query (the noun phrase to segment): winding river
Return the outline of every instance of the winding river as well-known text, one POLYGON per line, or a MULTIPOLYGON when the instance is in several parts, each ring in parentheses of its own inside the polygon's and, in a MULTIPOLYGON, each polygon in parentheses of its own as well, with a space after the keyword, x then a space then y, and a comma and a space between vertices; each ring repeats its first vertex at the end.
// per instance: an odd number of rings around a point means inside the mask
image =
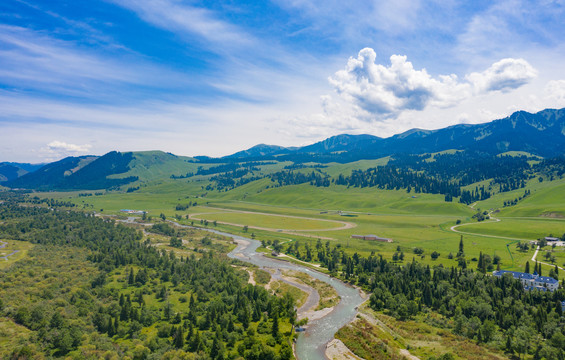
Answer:
MULTIPOLYGON (((179 227, 203 230, 220 235, 232 238, 239 245, 228 254, 229 257, 253 264, 260 267, 278 270, 293 270, 305 273, 312 277, 331 285, 336 291, 340 299, 339 304, 335 306, 331 312, 321 318, 309 322, 306 332, 301 332, 296 342, 295 351, 298 360, 326 360, 325 351, 327 343, 333 339, 336 332, 342 327, 353 320, 357 313, 357 307, 364 302, 359 291, 355 288, 327 275, 298 264, 266 257, 255 250, 262 244, 258 241, 248 238, 211 229, 199 228, 180 224, 174 221, 166 220, 179 227)), ((127 223, 133 222, 135 218, 131 217, 126 220, 120 220, 127 223)))
POLYGON ((325 274, 293 263, 269 258, 255 251, 261 245, 259 241, 209 229, 202 229, 221 235, 231 237, 237 242, 238 246, 228 254, 229 257, 250 263, 260 267, 276 269, 301 271, 334 287, 341 299, 339 304, 327 315, 309 323, 306 331, 300 334, 296 343, 296 355, 299 360, 316 360, 327 359, 325 355, 326 344, 333 339, 336 332, 342 327, 354 319, 357 312, 356 308, 364 301, 357 289, 325 274))

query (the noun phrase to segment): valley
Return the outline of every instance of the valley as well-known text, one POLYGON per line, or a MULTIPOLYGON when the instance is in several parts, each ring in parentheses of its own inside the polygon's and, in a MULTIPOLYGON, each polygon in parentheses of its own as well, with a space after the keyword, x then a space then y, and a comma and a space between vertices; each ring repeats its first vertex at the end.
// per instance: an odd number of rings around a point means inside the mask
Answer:
MULTIPOLYGON (((72 273, 100 310, 96 318, 66 328, 72 341, 63 345, 61 338, 43 340, 48 345, 32 347, 33 353, 77 356, 85 347, 71 332, 94 321, 104 340, 93 340, 97 332, 88 332, 97 350, 105 340, 121 346, 124 353, 146 352, 170 356, 198 353, 216 359, 291 358, 292 347, 298 359, 323 359, 330 341, 330 356, 356 356, 369 359, 442 356, 471 359, 521 357, 533 360, 535 351, 556 354, 553 329, 560 315, 555 303, 565 299, 563 290, 539 294, 527 292, 516 281, 491 277, 493 270, 537 272, 562 282, 565 278, 565 248, 548 244, 539 239, 565 236, 565 161, 561 156, 548 157, 524 151, 484 152, 469 148, 402 154, 376 152, 365 159, 357 149, 377 140, 366 137, 341 137, 302 152, 274 147, 268 155, 257 155, 254 148, 225 158, 183 157, 158 151, 118 153, 64 159, 16 177, 10 166, 11 180, 2 183, 14 189, 2 191, 0 267, 8 278, 22 271, 37 272, 31 262, 38 257, 42 265, 50 254, 64 254, 70 245, 80 249, 78 258, 61 257, 76 268, 97 266, 90 277, 82 272, 72 273), (234 288, 217 297, 208 291, 204 273, 198 281, 191 274, 201 262, 206 269, 223 269, 220 279, 237 282, 240 296, 259 292, 262 300, 246 312, 233 302, 234 288), (84 242, 90 235, 69 224, 75 222, 88 229, 92 224, 65 214, 80 214, 105 222, 115 222, 128 241, 109 246, 112 236, 102 235, 100 244, 84 242), (123 253, 107 259, 106 251, 113 246, 136 249, 138 258, 123 253), (535 333, 536 347, 523 347, 524 332, 535 333), (153 280, 140 284, 128 274, 145 273, 153 280), (136 311, 153 311, 150 320, 141 321, 136 311), (55 228, 55 233, 34 224, 36 218, 55 228), (301 321, 307 322, 306 333, 296 332, 294 326, 301 321), (525 309, 508 307, 508 301, 519 301, 525 309), (543 336, 552 338, 550 345, 537 341, 543 336), (518 324, 519 316, 530 317, 527 323, 518 324), (69 241, 62 241, 57 232, 65 233, 69 241), (123 322, 122 331, 114 328, 123 322)), ((4 314, 15 322, 4 330, 7 335, 22 325, 33 331, 14 338, 20 344, 29 336, 43 336, 50 326, 40 332, 25 318, 19 318, 17 304, 6 301, 4 314)), ((435 133, 414 132, 398 138, 402 145, 407 137, 433 137, 435 133)), ((58 306, 45 302, 50 317, 58 306)), ((507 121, 517 121, 525 116, 522 112, 507 121)), ((6 285, 6 295, 14 290, 6 285)), ((66 315, 70 325, 74 315, 66 315)))

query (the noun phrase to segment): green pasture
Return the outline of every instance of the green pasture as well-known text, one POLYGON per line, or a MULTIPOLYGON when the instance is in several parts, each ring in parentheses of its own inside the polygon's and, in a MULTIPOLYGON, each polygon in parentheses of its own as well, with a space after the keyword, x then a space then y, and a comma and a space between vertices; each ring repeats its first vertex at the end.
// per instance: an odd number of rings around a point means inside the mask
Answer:
POLYGON ((565 220, 561 220, 538 218, 501 218, 500 222, 488 221, 467 225, 459 226, 456 230, 478 234, 498 236, 526 240, 535 240, 543 237, 552 235, 560 237, 565 233, 565 220))
POLYGON ((344 224, 329 220, 321 220, 294 217, 290 217, 283 215, 271 215, 256 213, 245 213, 229 211, 213 212, 206 208, 197 208, 192 211, 196 211, 195 218, 208 220, 210 222, 215 220, 235 224, 257 226, 266 228, 297 231, 304 230, 329 229, 342 227, 344 224), (201 209, 202 213, 198 212, 201 209))
POLYGON ((457 203, 448 203, 444 201, 444 195, 439 195, 408 193, 404 190, 384 190, 372 188, 348 188, 344 186, 333 185, 326 188, 310 186, 306 184, 265 189, 259 192, 250 192, 243 198, 234 198, 230 200, 243 200, 247 202, 251 202, 271 205, 292 207, 316 210, 338 210, 356 212, 390 213, 405 214, 443 214, 464 215, 473 213, 465 205, 457 203))
POLYGON ((514 217, 519 216, 531 217, 542 216, 546 216, 565 217, 565 179, 561 179, 552 181, 544 181, 540 182, 537 178, 528 181, 525 188, 502 193, 498 193, 486 200, 478 202, 475 208, 488 209, 500 209, 500 216, 514 217), (522 200, 515 206, 504 207, 504 201, 511 201, 524 195, 526 189, 530 190, 531 194, 522 200))
POLYGON ((543 249, 539 251, 537 258, 538 261, 543 261, 543 262, 551 264, 551 258, 555 259, 554 265, 555 264, 560 267, 565 267, 565 249, 562 247, 557 247, 553 248, 550 246, 548 246, 543 249), (548 257, 546 257, 546 254, 549 254, 548 257))
POLYGON ((360 160, 348 163, 342 164, 332 163, 326 168, 321 169, 331 176, 336 176, 342 174, 345 176, 349 176, 353 170, 367 170, 367 169, 386 165, 390 158, 389 156, 378 159, 372 160, 360 160))
MULTIPOLYGON (((332 245, 340 245, 347 253, 368 255, 374 252, 391 259, 398 247, 405 253, 405 261, 413 259, 433 265, 457 266, 456 260, 447 258, 449 253, 457 254, 460 235, 449 230, 459 220, 463 223, 474 222, 471 216, 479 209, 500 209, 494 216, 503 220, 497 223, 480 223, 459 227, 460 231, 471 233, 464 235, 465 249, 469 266, 476 266, 471 260, 478 257, 481 252, 502 257, 502 268, 522 269, 534 252, 520 253, 511 245, 512 258, 506 246, 511 240, 502 238, 535 239, 552 234, 558 236, 565 234, 565 221, 560 221, 558 216, 565 216, 565 180, 540 181, 536 178, 527 182, 531 194, 514 206, 503 208, 504 201, 511 200, 523 195, 525 188, 498 194, 491 198, 477 203, 474 209, 456 202, 446 203, 442 195, 408 193, 404 190, 385 190, 373 188, 348 188, 344 186, 315 187, 307 184, 279 187, 269 179, 258 180, 229 191, 206 191, 207 179, 186 179, 164 179, 142 184, 139 190, 131 193, 107 193, 101 196, 77 197, 79 193, 45 193, 40 196, 68 199, 82 208, 101 211, 106 214, 120 214, 120 209, 146 210, 155 222, 161 212, 170 218, 177 214, 183 217, 182 224, 191 224, 191 220, 185 220, 186 215, 205 213, 195 217, 209 220, 208 227, 245 236, 254 235, 258 240, 300 241, 302 247, 308 242, 314 250, 318 236, 325 243, 329 238, 332 245), (380 242, 352 239, 350 235, 365 235, 371 234, 394 239, 392 244, 380 242), (243 225, 275 229, 304 230, 303 235, 253 229, 243 232, 243 225), (353 222, 357 227, 343 230, 328 230, 342 226, 325 220, 353 222), (184 211, 176 211, 175 206, 198 202, 184 211), (412 253, 415 247, 424 248, 424 257, 412 253), (241 226, 219 224, 211 225, 214 220, 237 224, 241 226), (429 257, 434 250, 441 256, 435 261, 429 257), (221 209, 239 210, 256 213, 241 213, 226 211, 221 209), (294 216, 313 219, 290 218, 272 215, 294 216)), ((347 164, 332 164, 323 170, 343 172, 346 166, 353 168, 374 167, 381 159, 347 164)), ((280 164, 268 165, 273 170, 282 168, 280 164)), ((194 221, 194 225, 200 226, 199 221, 194 221)))
POLYGON ((143 151, 139 152, 134 152, 134 158, 130 166, 131 170, 125 173, 109 177, 119 178, 123 178, 131 176, 136 176, 143 180, 148 181, 163 178, 168 178, 171 174, 180 175, 184 175, 188 172, 195 172, 200 164, 192 162, 195 159, 188 157, 178 156, 159 151, 143 151))

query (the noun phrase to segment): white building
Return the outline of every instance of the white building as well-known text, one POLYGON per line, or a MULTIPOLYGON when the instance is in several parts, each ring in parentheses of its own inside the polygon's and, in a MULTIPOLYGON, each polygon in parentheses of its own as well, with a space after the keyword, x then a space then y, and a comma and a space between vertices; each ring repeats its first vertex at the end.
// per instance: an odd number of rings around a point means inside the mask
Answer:
POLYGON ((505 274, 510 274, 516 279, 520 280, 524 286, 525 290, 529 290, 536 289, 540 290, 545 291, 545 290, 554 291, 558 289, 559 284, 558 280, 550 277, 540 276, 534 272, 533 274, 502 270, 492 272, 494 276, 501 277, 505 274))

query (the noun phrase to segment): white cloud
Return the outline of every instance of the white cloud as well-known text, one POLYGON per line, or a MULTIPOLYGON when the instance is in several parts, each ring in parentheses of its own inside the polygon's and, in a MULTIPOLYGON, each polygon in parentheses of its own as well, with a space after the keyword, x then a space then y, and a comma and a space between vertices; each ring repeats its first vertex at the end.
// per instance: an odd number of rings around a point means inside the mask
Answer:
POLYGON ((81 153, 88 152, 91 147, 91 145, 87 144, 80 145, 67 143, 59 141, 53 141, 48 144, 47 145, 48 150, 55 152, 81 153))
POLYGON ((111 0, 117 4, 133 11, 144 20, 157 26, 163 28, 176 32, 187 33, 201 37, 203 40, 224 47, 246 46, 255 41, 250 35, 244 32, 238 27, 222 20, 218 19, 213 12, 205 8, 182 4, 177 1, 161 0, 140 1, 132 0, 111 0))
POLYGON ((474 87, 476 93, 484 93, 492 91, 498 91, 507 92, 517 88, 528 83, 537 76, 537 70, 532 67, 525 59, 518 59, 506 58, 495 63, 486 70, 480 73, 471 73, 465 77, 474 87))
POLYGON ((64 157, 71 156, 76 156, 83 155, 92 149, 90 144, 84 144, 80 145, 54 140, 49 143, 43 147, 39 151, 39 155, 43 161, 53 161, 58 160, 64 157))
POLYGON ((530 82, 537 74, 536 70, 526 61, 522 59, 504 59, 495 63, 485 71, 473 73, 465 76, 465 80, 461 81, 454 74, 432 77, 425 69, 416 70, 406 56, 394 55, 390 57, 390 66, 381 65, 376 63, 376 52, 370 48, 363 48, 356 58, 350 58, 345 69, 337 72, 329 80, 339 94, 346 100, 372 115, 372 120, 380 120, 397 117, 401 113, 408 110, 422 111, 429 106, 442 108, 451 107, 470 97, 496 91, 508 92, 530 82))
POLYGON ((544 89, 550 99, 554 100, 558 106, 565 106, 565 80, 553 80, 548 82, 544 89))

